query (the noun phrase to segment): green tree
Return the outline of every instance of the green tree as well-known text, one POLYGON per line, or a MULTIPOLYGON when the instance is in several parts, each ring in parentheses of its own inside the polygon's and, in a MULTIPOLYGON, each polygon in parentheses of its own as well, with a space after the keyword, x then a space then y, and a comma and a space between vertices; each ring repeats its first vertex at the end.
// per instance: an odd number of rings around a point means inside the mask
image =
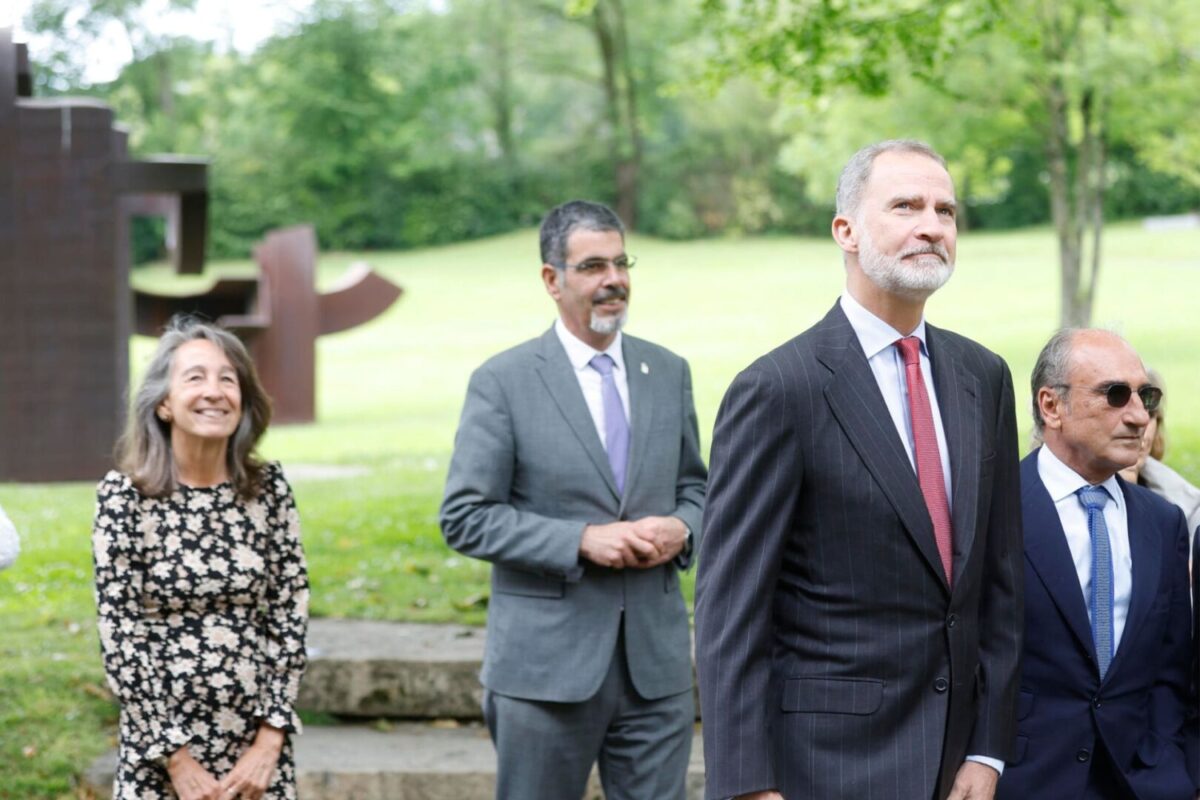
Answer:
MULTIPOLYGON (((718 68, 726 73, 749 69, 775 87, 812 100, 849 88, 868 96, 898 95, 918 84, 943 95, 944 112, 931 114, 931 119, 975 118, 977 124, 961 126, 946 138, 966 152, 967 142, 989 142, 989 115, 994 115, 999 131, 1012 130, 1004 115, 1015 113, 1043 144, 1049 180, 1049 204, 1058 239, 1062 325, 1086 325, 1090 319, 1101 267, 1104 194, 1109 181, 1108 155, 1117 143, 1186 180, 1197 178, 1197 136, 1186 115, 1200 99, 1196 5, 1179 0, 1148 0, 1144 2, 1069 0, 1049 4, 1036 0, 944 0, 919 4, 905 0, 882 0, 869 4, 838 0, 814 4, 705 0, 707 19, 724 44, 718 68), (973 86, 954 88, 964 75, 973 86)), ((976 146, 971 175, 993 173, 997 164, 976 146)), ((924 94, 925 108, 936 95, 924 94)))
MULTIPOLYGON (((146 0, 34 0, 26 19, 29 30, 45 36, 49 46, 45 51, 38 53, 43 68, 34 76, 42 91, 56 92, 85 85, 84 77, 88 54, 101 41, 115 32, 125 40, 134 61, 149 61, 154 64, 158 105, 166 114, 172 111, 172 64, 168 52, 171 48, 172 38, 157 32, 146 0)), ((196 0, 168 0, 167 6, 172 9, 192 9, 196 0)))

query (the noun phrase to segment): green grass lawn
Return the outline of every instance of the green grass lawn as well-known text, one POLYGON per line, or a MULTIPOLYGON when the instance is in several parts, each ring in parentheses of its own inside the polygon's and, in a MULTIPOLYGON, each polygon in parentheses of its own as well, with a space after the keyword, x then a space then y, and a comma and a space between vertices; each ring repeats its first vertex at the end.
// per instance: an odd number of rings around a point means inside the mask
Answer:
MULTIPOLYGON (((490 354, 544 332, 554 318, 554 305, 541 289, 535 232, 527 231, 476 242, 414 252, 372 254, 366 259, 407 290, 395 308, 365 327, 322 339, 318 352, 318 425, 274 428, 263 450, 293 472, 314 592, 313 614, 397 619, 482 621, 486 612, 487 568, 446 549, 437 530, 435 514, 469 372, 490 354), (358 478, 320 479, 307 466, 329 464, 363 468, 358 478)), ((0 798, 72 797, 76 775, 112 741, 116 710, 106 696, 94 630, 89 537, 93 497, 91 484, 0 485, 0 501, 25 537, 19 564, 0 576, 0 798)), ((628 250, 638 256, 628 331, 671 347, 691 362, 704 449, 723 391, 736 372, 756 356, 812 324, 833 304, 843 282, 839 254, 831 241, 811 239, 741 239, 672 243, 633 237, 628 250)), ((1095 322, 1119 329, 1167 379, 1167 461, 1195 483, 1200 476, 1200 232, 1148 233, 1133 225, 1110 226, 1095 322)), ((1028 432, 1028 375, 1037 352, 1056 324, 1058 271, 1050 230, 963 235, 957 276, 928 305, 929 320, 974 338, 1006 357, 1015 376, 1022 429, 1028 432)), ((182 289, 198 283, 149 267, 134 278, 141 285, 182 289)), ((320 283, 329 286, 358 255, 330 254, 321 263, 320 283)), ((132 344, 134 369, 144 364, 153 343, 139 339, 132 344)), ((214 265, 209 271, 247 272, 248 263, 214 265)))

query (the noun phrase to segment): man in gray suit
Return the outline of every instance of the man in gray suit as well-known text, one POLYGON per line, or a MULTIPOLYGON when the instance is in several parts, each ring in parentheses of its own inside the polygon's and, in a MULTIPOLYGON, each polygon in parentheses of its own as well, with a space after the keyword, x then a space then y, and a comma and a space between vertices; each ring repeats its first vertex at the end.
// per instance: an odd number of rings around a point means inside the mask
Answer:
POLYGON ((716 423, 697 592, 696 641, 709 798, 786 798, 790 800, 989 800, 1012 748, 1021 632, 1021 528, 1014 401, 1010 372, 1001 359, 974 342, 924 322, 924 303, 953 271, 956 241, 955 190, 941 157, 921 142, 889 141, 863 149, 846 165, 839 182, 833 237, 843 252, 848 284, 841 298, 817 325, 748 366, 729 387, 716 423))
POLYGON ((545 334, 491 358, 471 375, 440 514, 443 533, 451 548, 494 564, 483 672, 485 717, 498 755, 497 797, 509 800, 568 800, 582 797, 591 766, 597 762, 609 798, 683 799, 694 715, 688 613, 679 588, 679 571, 689 567, 699 536, 706 472, 700 456, 689 369, 685 361, 666 349, 621 333, 629 301, 632 260, 625 252, 623 225, 610 208, 578 200, 551 210, 541 227, 542 280, 560 315, 545 334))

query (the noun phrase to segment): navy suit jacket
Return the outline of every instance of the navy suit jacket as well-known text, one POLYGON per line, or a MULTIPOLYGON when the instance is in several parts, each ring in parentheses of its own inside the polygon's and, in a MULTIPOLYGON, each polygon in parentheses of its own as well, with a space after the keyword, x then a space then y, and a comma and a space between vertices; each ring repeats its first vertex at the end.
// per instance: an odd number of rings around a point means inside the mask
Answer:
POLYGON ((1025 565, 1025 641, 1018 707, 1018 736, 1015 756, 1009 763, 999 784, 997 800, 1075 800, 1084 794, 1095 754, 1106 749, 1124 786, 1112 788, 1136 800, 1191 800, 1196 790, 1183 755, 1191 660, 1189 591, 1186 562, 1187 534, 1182 511, 1144 488, 1118 480, 1126 502, 1132 564, 1132 597, 1122 638, 1103 682, 1099 677, 1085 601, 1056 508, 1038 474, 1036 450, 1021 462, 1025 565))

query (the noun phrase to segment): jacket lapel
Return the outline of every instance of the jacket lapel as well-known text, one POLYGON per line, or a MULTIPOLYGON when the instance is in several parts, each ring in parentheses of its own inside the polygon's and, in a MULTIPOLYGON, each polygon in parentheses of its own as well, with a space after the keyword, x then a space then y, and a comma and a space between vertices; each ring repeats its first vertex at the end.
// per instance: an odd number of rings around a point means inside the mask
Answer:
POLYGON ((1127 526, 1132 562, 1132 583, 1130 604, 1120 644, 1109 669, 1108 676, 1125 660, 1124 654, 1134 649, 1138 633, 1148 613, 1161 582, 1162 556, 1161 544, 1156 542, 1151 530, 1143 524, 1144 514, 1141 498, 1129 490, 1125 482, 1118 475, 1118 481, 1126 502, 1127 526))
POLYGON ((1020 464, 1022 503, 1024 518, 1024 548, 1026 558, 1081 646, 1095 657, 1095 651, 1091 628, 1078 576, 1056 508, 1038 473, 1037 464, 1038 450, 1034 450, 1020 464))
POLYGON ((540 340, 538 374, 558 409, 602 477, 616 500, 619 496, 607 455, 600 440, 573 368, 552 327, 540 340))
POLYGON ((647 440, 651 429, 655 405, 654 400, 654 389, 663 374, 639 340, 624 335, 622 343, 630 405, 631 425, 631 438, 629 460, 627 465, 623 506, 636 484, 638 470, 644 458, 648 444, 647 440), (647 368, 646 372, 641 369, 644 363, 647 368))
POLYGON ((978 504, 979 479, 981 466, 981 406, 978 396, 978 378, 966 371, 952 345, 952 341, 941 330, 926 324, 927 339, 937 399, 949 454, 953 497, 952 504, 953 566, 956 586, 968 559, 974 542, 978 504))
POLYGON ((816 346, 816 356, 833 374, 824 391, 833 413, 861 459, 899 516, 907 533, 944 589, 949 591, 934 537, 932 524, 913 468, 893 423, 873 373, 854 332, 839 305, 835 305, 818 326, 821 334, 816 346))

